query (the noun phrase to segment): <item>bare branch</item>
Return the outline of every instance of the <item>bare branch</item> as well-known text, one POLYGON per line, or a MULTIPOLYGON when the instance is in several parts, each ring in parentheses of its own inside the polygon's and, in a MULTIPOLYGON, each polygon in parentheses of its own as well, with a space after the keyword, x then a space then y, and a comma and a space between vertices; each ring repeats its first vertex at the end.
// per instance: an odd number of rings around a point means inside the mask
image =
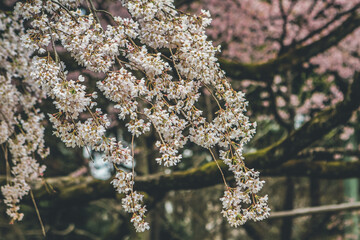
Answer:
POLYGON ((290 160, 278 167, 273 169, 265 169, 260 173, 265 176, 278 176, 309 177, 316 178, 339 179, 358 177, 360 174, 360 162, 358 161, 351 162, 339 161, 334 161, 330 162, 326 161, 312 161, 294 160, 290 160))
POLYGON ((219 60, 222 68, 226 72, 229 77, 236 79, 249 79, 261 81, 269 81, 270 78, 276 74, 283 73, 294 68, 303 63, 308 61, 312 57, 324 52, 333 46, 337 45, 342 40, 360 26, 360 15, 352 14, 339 26, 333 30, 327 35, 314 42, 307 45, 296 48, 280 56, 265 63, 246 64, 234 61, 222 59, 219 60))
POLYGON ((298 217, 308 215, 323 213, 337 212, 342 211, 347 211, 356 210, 360 209, 360 202, 355 202, 351 203, 346 203, 329 205, 325 205, 321 206, 304 208, 296 209, 288 211, 284 211, 271 213, 269 219, 274 219, 288 217, 298 217))
POLYGON ((315 147, 317 148, 313 148, 302 151, 297 157, 298 158, 309 158, 309 157, 315 160, 325 160, 334 159, 334 155, 338 154, 344 156, 352 156, 360 158, 360 150, 353 150, 341 148, 331 148, 315 147))
POLYGON ((344 101, 323 110, 306 123, 301 127, 291 133, 287 137, 268 147, 245 156, 248 166, 253 168, 264 169, 276 167, 289 160, 294 158, 301 151, 316 141, 320 139, 330 131, 338 126, 347 122, 350 118, 353 112, 359 108, 360 102, 360 96, 358 93, 360 90, 360 75, 357 73, 353 82, 349 89, 344 101))

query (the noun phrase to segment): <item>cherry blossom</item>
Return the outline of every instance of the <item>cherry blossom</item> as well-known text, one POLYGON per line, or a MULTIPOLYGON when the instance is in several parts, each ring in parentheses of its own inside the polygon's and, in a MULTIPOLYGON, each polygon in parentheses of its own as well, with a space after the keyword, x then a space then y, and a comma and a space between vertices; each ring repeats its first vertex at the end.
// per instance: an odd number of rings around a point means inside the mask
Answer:
MULTIPOLYGON (((2 39, 4 45, 5 56, 12 54, 20 59, 24 57, 27 61, 20 61, 21 68, 15 69, 4 59, 8 76, 1 76, 0 83, 4 87, 0 94, 7 104, 0 108, 2 115, 10 117, 0 117, 1 143, 8 142, 12 160, 12 173, 14 180, 2 188, 10 217, 14 221, 23 218, 18 206, 20 199, 30 191, 30 182, 41 178, 45 169, 31 155, 36 151, 41 158, 47 155, 43 141, 43 128, 40 124, 46 115, 33 107, 42 98, 51 99, 56 109, 55 113, 47 113, 55 134, 68 147, 83 147, 104 153, 104 160, 112 164, 116 170, 115 178, 111 182, 117 192, 125 194, 122 203, 123 209, 132 215, 131 221, 137 231, 146 231, 150 226, 145 220, 146 208, 143 204, 143 195, 135 191, 136 174, 133 169, 131 173, 119 168, 120 164, 130 164, 134 167, 134 151, 120 141, 107 135, 107 130, 111 123, 106 113, 97 107, 97 93, 89 91, 85 77, 80 75, 73 79, 68 74, 67 69, 58 52, 59 47, 69 53, 78 64, 90 71, 104 74, 104 78, 98 79, 96 87, 119 111, 119 119, 127 121, 126 126, 134 139, 153 129, 159 138, 155 145, 161 156, 154 161, 166 167, 177 165, 182 159, 181 153, 187 143, 192 142, 208 150, 214 156, 215 147, 222 149, 221 158, 235 175, 236 187, 230 188, 225 179, 226 191, 222 200, 224 208, 223 213, 233 227, 243 224, 248 220, 262 220, 268 216, 267 197, 257 196, 264 183, 259 177, 259 173, 246 167, 242 154, 244 146, 255 133, 256 124, 250 122, 245 113, 248 104, 242 92, 233 90, 217 62, 216 54, 221 50, 206 38, 205 29, 211 22, 209 11, 202 11, 197 15, 186 14, 175 9, 172 0, 153 1, 143 0, 121 1, 132 18, 124 18, 110 15, 114 22, 103 26, 98 18, 96 9, 90 6, 88 15, 81 10, 77 1, 68 0, 56 1, 44 1, 36 0, 25 3, 17 2, 14 13, 18 23, 8 29, 8 35, 2 39), (206 88, 218 106, 214 119, 207 119, 196 105, 206 88), (19 92, 9 79, 20 78, 29 85, 28 94, 19 92), (14 105, 21 105, 27 116, 24 120, 14 105), (22 23, 24 19, 31 25, 26 31, 22 23), (79 118, 82 113, 87 113, 88 119, 79 118), (15 131, 15 125, 20 125, 21 132, 15 131), (17 45, 12 48, 8 46, 11 41, 17 45), (13 127, 7 129, 6 123, 13 127)), ((0 27, 5 28, 9 19, 2 14, 0 27)))

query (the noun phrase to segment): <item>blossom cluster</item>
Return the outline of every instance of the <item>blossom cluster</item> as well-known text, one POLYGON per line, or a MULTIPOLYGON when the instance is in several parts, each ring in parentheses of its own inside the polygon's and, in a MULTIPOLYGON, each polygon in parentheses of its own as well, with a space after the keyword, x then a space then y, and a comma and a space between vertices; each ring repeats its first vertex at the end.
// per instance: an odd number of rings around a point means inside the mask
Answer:
MULTIPOLYGON (((268 217, 267 197, 256 196, 263 184, 258 173, 245 167, 242 152, 244 144, 248 142, 255 133, 255 126, 245 115, 247 104, 243 93, 234 91, 219 66, 216 55, 221 50, 206 39, 205 28, 211 23, 210 12, 203 11, 198 15, 189 15, 176 11, 172 0, 161 0, 157 1, 141 0, 122 1, 123 6, 127 8, 132 18, 112 17, 113 22, 104 27, 98 19, 97 11, 90 6, 89 15, 79 9, 76 1, 69 0, 53 1, 34 0, 26 3, 18 3, 15 12, 19 17, 30 21, 31 27, 19 36, 23 47, 28 51, 42 54, 49 51, 46 57, 32 57, 27 75, 39 96, 51 98, 58 112, 48 114, 54 128, 54 134, 58 137, 69 147, 85 147, 95 151, 104 152, 104 160, 113 164, 117 174, 112 183, 117 192, 125 194, 122 203, 124 210, 132 214, 132 221, 137 231, 146 231, 150 226, 145 220, 146 207, 142 205, 143 196, 134 190, 135 172, 129 173, 119 168, 119 164, 130 164, 134 167, 134 152, 117 140, 106 135, 110 122, 106 114, 96 106, 97 92, 88 92, 85 78, 81 75, 75 80, 68 77, 65 64, 61 61, 58 52, 58 44, 73 57, 78 64, 91 71, 105 74, 105 79, 98 79, 96 86, 108 100, 114 102, 119 112, 119 119, 127 121, 126 127, 135 139, 153 128, 159 139, 155 145, 159 150, 160 156, 156 160, 159 164, 170 167, 178 164, 182 158, 181 152, 188 142, 194 143, 212 152, 215 147, 223 150, 222 159, 234 173, 237 187, 226 191, 223 199, 224 213, 233 227, 245 223, 247 219, 260 220, 268 217), (203 111, 196 106, 204 89, 211 93, 212 99, 217 105, 217 111, 213 119, 206 119, 203 115, 203 111), (89 117, 85 120, 80 118, 81 113, 86 113, 89 117), (242 201, 251 206, 246 208, 241 206, 242 201)), ((39 174, 28 173, 25 178, 32 178, 42 174, 43 168, 33 164, 38 170, 39 174)), ((13 174, 18 174, 18 168, 13 168, 13 174)), ((23 124, 25 130, 33 134, 27 127, 23 124)), ((13 196, 17 201, 22 197, 13 196)), ((37 146, 42 147, 40 139, 37 146)))
POLYGON ((265 181, 259 180, 259 173, 253 169, 248 169, 244 164, 241 158, 235 155, 241 156, 241 149, 239 148, 234 154, 230 151, 223 151, 220 153, 221 157, 225 164, 229 166, 229 170, 234 173, 236 184, 235 188, 228 187, 221 199, 224 209, 222 212, 232 226, 236 226, 244 224, 248 220, 260 221, 268 217, 270 209, 267 205, 267 195, 260 197, 256 195, 261 189, 265 181))
POLYGON ((123 171, 118 171, 115 177, 111 182, 116 189, 120 193, 124 193, 127 195, 122 200, 122 205, 125 211, 133 214, 132 217, 131 222, 133 222, 135 227, 138 231, 142 232, 149 229, 149 223, 144 221, 146 209, 146 207, 141 205, 143 199, 143 195, 133 191, 134 177, 132 173, 127 173, 123 171))
POLYGON ((0 188, 4 197, 4 202, 8 207, 6 212, 11 218, 11 222, 23 219, 23 214, 19 212, 19 203, 22 198, 29 193, 31 182, 41 180, 45 166, 38 163, 35 157, 44 158, 48 155, 49 151, 44 144, 44 128, 41 124, 45 116, 35 106, 44 96, 43 92, 37 88, 33 80, 29 74, 30 62, 30 57, 34 51, 23 48, 21 38, 24 33, 21 19, 17 16, 10 16, 0 13, 0 29, 3 33, 0 39, 0 64, 2 68, 0 75, 0 144, 2 147, 8 171, 7 180, 7 184, 0 188))

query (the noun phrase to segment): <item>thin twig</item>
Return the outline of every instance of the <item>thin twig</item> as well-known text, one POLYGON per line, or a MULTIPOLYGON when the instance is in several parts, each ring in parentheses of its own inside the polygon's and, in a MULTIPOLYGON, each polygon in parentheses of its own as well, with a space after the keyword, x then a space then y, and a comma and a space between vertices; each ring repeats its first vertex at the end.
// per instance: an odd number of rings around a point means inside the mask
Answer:
POLYGON ((35 208, 36 213, 41 226, 42 232, 44 237, 46 237, 46 234, 45 230, 40 214, 36 203, 35 200, 32 190, 30 190, 30 194, 33 204, 35 208))
POLYGON ((92 1, 91 0, 87 0, 88 6, 90 11, 91 11, 95 18, 98 24, 100 25, 100 21, 96 13, 96 10, 94 6, 92 1))
POLYGON ((4 155, 6 163, 6 179, 7 185, 10 181, 10 165, 8 159, 8 150, 7 145, 5 148, 3 144, 1 144, 1 147, 4 153, 4 155))
POLYGON ((114 22, 115 20, 115 19, 113 15, 109 12, 105 10, 97 9, 94 10, 97 12, 101 12, 106 14, 110 16, 113 20, 114 22))
POLYGON ((213 159, 217 166, 222 176, 225 186, 228 187, 228 185, 225 178, 224 174, 215 157, 211 149, 209 149, 210 152, 213 158, 213 159))
POLYGON ((67 8, 60 3, 56 1, 52 0, 50 1, 55 4, 56 4, 66 11, 77 24, 79 24, 79 23, 76 18, 75 18, 67 8))
MULTIPOLYGON (((132 181, 134 182, 135 169, 133 168, 135 168, 134 155, 134 139, 135 135, 133 133, 131 143, 132 159, 132 181)), ((132 186, 132 192, 133 190, 133 184, 132 186)))
POLYGON ((178 75, 180 81, 182 79, 180 74, 176 66, 175 59, 172 51, 170 47, 169 49, 172 57, 172 61, 174 65, 174 67, 178 75))
POLYGON ((52 35, 52 31, 50 26, 49 24, 49 28, 51 43, 55 56, 55 61, 58 65, 60 63, 58 53, 57 54, 55 43, 52 35))

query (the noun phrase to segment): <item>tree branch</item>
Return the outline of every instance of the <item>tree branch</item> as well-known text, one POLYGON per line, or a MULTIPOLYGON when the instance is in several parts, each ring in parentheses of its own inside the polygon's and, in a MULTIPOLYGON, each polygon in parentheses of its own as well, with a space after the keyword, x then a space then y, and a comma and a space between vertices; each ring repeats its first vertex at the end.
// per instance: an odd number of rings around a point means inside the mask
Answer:
POLYGON ((352 14, 339 26, 330 32, 328 35, 324 36, 318 40, 307 45, 296 48, 280 56, 265 63, 245 64, 238 62, 224 59, 220 59, 219 61, 223 70, 226 72, 229 77, 236 79, 249 79, 261 81, 268 81, 271 76, 288 71, 307 61, 311 58, 325 51, 331 47, 336 45, 348 35, 360 26, 360 15, 352 14))
POLYGON ((315 30, 311 32, 305 37, 299 41, 293 43, 293 46, 289 46, 289 47, 293 47, 295 45, 299 45, 305 42, 318 34, 321 34, 321 32, 328 28, 331 25, 342 18, 342 17, 350 14, 354 14, 360 7, 360 4, 356 4, 355 6, 348 10, 343 12, 340 12, 333 17, 332 19, 322 26, 315 30))
POLYGON ((360 90, 360 75, 356 72, 353 83, 349 86, 348 93, 343 101, 325 109, 320 112, 301 127, 291 133, 286 137, 271 146, 246 155, 245 158, 248 166, 252 168, 265 169, 275 167, 280 165, 288 160, 292 159, 301 151, 316 141, 320 139, 331 130, 338 126, 347 122, 350 118, 353 112, 359 108, 360 102, 360 96, 358 93, 360 90))
POLYGON ((304 208, 296 209, 288 211, 284 211, 271 213, 269 219, 273 219, 287 217, 298 217, 306 215, 310 215, 314 214, 323 213, 335 212, 347 210, 347 211, 360 209, 360 202, 354 202, 352 203, 346 203, 330 205, 325 205, 321 206, 304 208))
MULTIPOLYGON (((109 180, 105 181, 95 179, 91 176, 81 177, 72 177, 66 176, 62 177, 48 178, 46 183, 52 186, 55 192, 49 193, 46 189, 44 183, 37 183, 33 188, 35 198, 39 201, 50 201, 53 205, 80 204, 86 203, 103 198, 116 198, 117 195, 109 180)), ((148 203, 153 201, 151 194, 162 195, 172 190, 184 190, 197 189, 211 186, 222 183, 222 179, 218 170, 214 164, 209 163, 198 168, 166 174, 163 173, 137 177, 135 183, 135 190, 146 192, 146 196, 148 203)), ((339 179, 357 177, 360 175, 360 161, 352 162, 333 162, 319 161, 315 162, 296 160, 291 160, 276 168, 272 169, 265 169, 261 171, 261 176, 284 176, 305 177, 309 176, 318 178, 339 179)), ((224 165, 221 163, 225 175, 231 180, 232 178, 224 165)), ((1 176, 0 181, 1 185, 5 184, 6 178, 1 176)), ((30 198, 24 201, 31 202, 30 198)))
POLYGON ((260 173, 264 176, 283 176, 306 177, 318 178, 335 179, 342 179, 356 177, 360 176, 360 161, 349 162, 341 161, 334 161, 330 162, 326 161, 311 161, 295 160, 291 160, 274 169, 265 169, 260 173))
POLYGON ((279 109, 276 102, 276 97, 274 92, 271 86, 272 82, 268 82, 266 87, 268 94, 269 92, 270 109, 272 112, 278 124, 283 127, 289 132, 293 129, 293 124, 292 126, 291 121, 287 121, 281 117, 280 112, 279 114, 279 109))
MULTIPOLYGON (((36 184, 33 188, 35 198, 39 201, 51 201, 54 205, 80 204, 103 198, 116 198, 116 193, 109 180, 105 181, 95 179, 91 176, 81 177, 72 177, 66 176, 47 179, 47 183, 50 184, 55 191, 52 193, 47 192, 43 183, 36 184)), ((135 183, 135 190, 146 192, 146 197, 151 200, 150 194, 164 194, 169 191, 174 190, 184 190, 197 189, 211 186, 222 183, 221 177, 217 167, 212 164, 206 164, 203 166, 185 171, 181 171, 170 174, 157 174, 146 176, 137 177, 135 183)), ((328 162, 324 161, 316 162, 292 160, 277 168, 264 170, 261 173, 262 176, 285 176, 289 175, 298 177, 309 176, 320 178, 339 179, 352 177, 356 177, 360 175, 360 162, 328 162)), ((229 180, 231 180, 230 174, 222 163, 223 169, 229 180)), ((0 181, 1 184, 5 184, 5 176, 0 181)))
POLYGON ((345 156, 352 156, 360 158, 360 150, 355 150, 340 148, 331 148, 315 147, 317 148, 313 148, 302 151, 297 157, 298 158, 309 158, 309 157, 315 160, 329 160, 329 159, 333 160, 335 155, 337 154, 345 156))

